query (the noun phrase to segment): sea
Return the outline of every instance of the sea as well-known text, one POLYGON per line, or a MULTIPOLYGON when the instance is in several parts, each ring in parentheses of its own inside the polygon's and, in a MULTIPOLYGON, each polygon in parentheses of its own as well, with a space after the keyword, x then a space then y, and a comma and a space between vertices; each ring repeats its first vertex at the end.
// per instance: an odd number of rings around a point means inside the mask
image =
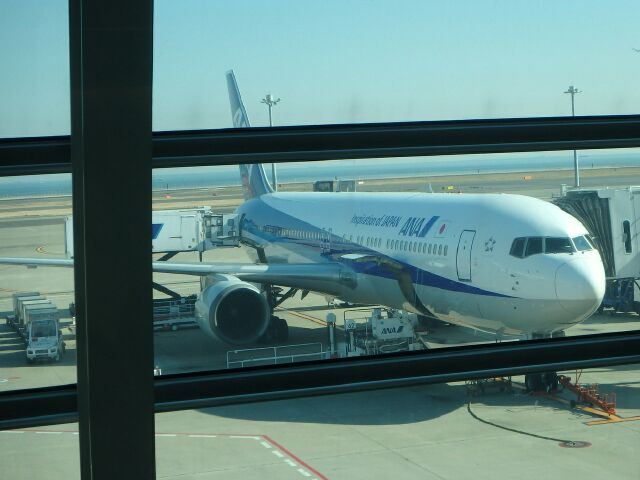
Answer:
MULTIPOLYGON (((497 154, 373 159, 324 161, 277 164, 277 183, 311 182, 319 180, 361 180, 387 178, 519 172, 554 170, 573 170, 573 151, 557 152, 497 154)), ((154 191, 207 188, 212 189, 241 184, 237 166, 202 166, 198 167, 155 169, 152 175, 152 183, 154 191)), ((22 198, 38 196, 71 196, 71 174, 48 174, 30 176, 0 178, 0 198, 22 198)), ((636 149, 578 152, 580 170, 591 169, 640 166, 640 149, 636 149)), ((264 168, 271 179, 271 167, 268 163, 264 168)))

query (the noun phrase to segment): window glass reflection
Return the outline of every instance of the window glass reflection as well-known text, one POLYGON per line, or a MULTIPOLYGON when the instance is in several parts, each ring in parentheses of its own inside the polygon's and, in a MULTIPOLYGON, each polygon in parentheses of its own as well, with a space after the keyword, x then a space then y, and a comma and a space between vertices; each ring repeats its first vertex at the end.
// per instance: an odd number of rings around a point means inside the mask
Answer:
POLYGON ((277 192, 274 187, 269 166, 215 167, 155 171, 153 238, 156 284, 165 287, 155 291, 155 331, 157 373, 233 368, 428 349, 448 346, 634 329, 636 324, 623 319, 634 318, 639 296, 630 302, 602 303, 607 285, 603 268, 604 248, 589 249, 587 237, 596 223, 570 209, 574 193, 582 199, 603 187, 624 192, 638 162, 635 150, 599 154, 603 159, 628 158, 627 167, 584 169, 582 191, 565 187, 573 172, 555 168, 536 170, 564 158, 571 164, 572 152, 525 155, 485 155, 383 160, 353 160, 277 165, 277 192), (617 322, 600 315, 601 310, 614 311, 617 322), (448 173, 436 174, 440 161, 448 165, 448 173), (491 171, 483 172, 483 161, 491 164, 491 171), (464 173, 472 163, 475 173, 464 173))
POLYGON ((485 478, 490 479, 533 478, 549 474, 568 476, 580 472, 587 478, 608 478, 634 479, 640 467, 637 451, 637 423, 640 416, 640 392, 637 385, 638 365, 558 372, 564 384, 551 391, 527 392, 523 376, 428 385, 212 408, 156 415, 156 455, 158 474, 164 476, 194 476, 203 472, 224 473, 225 477, 296 478, 439 478, 452 479, 485 478), (571 388, 595 392, 605 401, 600 406, 580 399, 571 388), (611 451, 616 453, 616 462, 610 462, 611 451), (605 406, 616 413, 605 412, 605 406))
POLYGON ((71 212, 70 175, 44 175, 40 176, 0 178, 0 259, 26 258, 38 262, 69 260, 69 268, 52 268, 48 267, 28 268, 23 264, 0 264, 0 391, 76 383, 76 367, 74 289, 71 255, 71 212))

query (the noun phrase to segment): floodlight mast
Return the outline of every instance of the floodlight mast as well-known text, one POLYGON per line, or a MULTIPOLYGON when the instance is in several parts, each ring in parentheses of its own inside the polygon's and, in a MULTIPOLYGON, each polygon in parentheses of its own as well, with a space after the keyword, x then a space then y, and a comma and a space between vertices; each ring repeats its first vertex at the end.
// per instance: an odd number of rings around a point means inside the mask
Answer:
MULTIPOLYGON (((575 187, 579 187, 580 185, 579 166, 578 162, 577 153, 575 149, 573 150, 574 162, 574 169, 575 183, 575 187)), ((571 85, 565 93, 571 95, 571 108, 572 116, 575 116, 575 109, 574 98, 576 94, 581 93, 578 89, 571 85)))
MULTIPOLYGON (((260 101, 268 106, 269 118, 269 126, 272 127, 272 107, 278 104, 282 100, 279 98, 275 99, 271 94, 266 94, 265 98, 260 101)), ((272 162, 272 184, 274 191, 277 191, 277 183, 276 164, 272 162)))

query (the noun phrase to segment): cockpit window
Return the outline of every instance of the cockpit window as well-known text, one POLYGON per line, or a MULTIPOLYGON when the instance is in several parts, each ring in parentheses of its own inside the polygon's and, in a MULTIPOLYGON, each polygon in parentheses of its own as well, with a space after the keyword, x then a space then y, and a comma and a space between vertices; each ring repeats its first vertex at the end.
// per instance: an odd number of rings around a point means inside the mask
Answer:
POLYGON ((545 239, 545 253, 550 253, 554 254, 561 253, 571 253, 576 252, 569 238, 563 238, 549 237, 545 239))
POLYGON ((510 254, 511 255, 516 257, 521 258, 524 256, 524 249, 526 241, 526 238, 522 237, 514 239, 514 240, 511 247, 510 254))
POLYGON ((592 244, 586 236, 579 236, 572 239, 578 251, 585 251, 592 250, 593 248, 592 244))
POLYGON ((525 252, 525 257, 536 254, 543 253, 543 237, 528 237, 525 252))

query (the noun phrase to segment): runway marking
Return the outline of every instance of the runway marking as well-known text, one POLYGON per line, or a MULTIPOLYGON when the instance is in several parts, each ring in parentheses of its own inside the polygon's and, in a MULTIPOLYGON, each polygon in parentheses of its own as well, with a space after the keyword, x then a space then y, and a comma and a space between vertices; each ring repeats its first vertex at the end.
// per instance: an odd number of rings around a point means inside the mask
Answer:
POLYGON ((328 480, 328 478, 319 472, 303 461, 298 457, 274 440, 267 435, 263 435, 264 439, 276 448, 283 452, 289 457, 295 460, 303 467, 309 472, 316 476, 319 480, 328 480))
MULTIPOLYGON (((329 480, 325 476, 320 473, 307 464, 298 457, 267 435, 242 435, 220 434, 207 434, 175 433, 160 432, 155 434, 156 437, 174 437, 209 438, 253 439, 257 441, 265 448, 288 465, 292 467, 299 467, 296 471, 305 477, 313 477, 318 480, 329 480)), ((0 432, 0 434, 6 433, 13 434, 25 434, 23 433, 59 435, 64 434, 79 435, 79 431, 61 430, 57 431, 51 430, 6 430, 0 432)))

